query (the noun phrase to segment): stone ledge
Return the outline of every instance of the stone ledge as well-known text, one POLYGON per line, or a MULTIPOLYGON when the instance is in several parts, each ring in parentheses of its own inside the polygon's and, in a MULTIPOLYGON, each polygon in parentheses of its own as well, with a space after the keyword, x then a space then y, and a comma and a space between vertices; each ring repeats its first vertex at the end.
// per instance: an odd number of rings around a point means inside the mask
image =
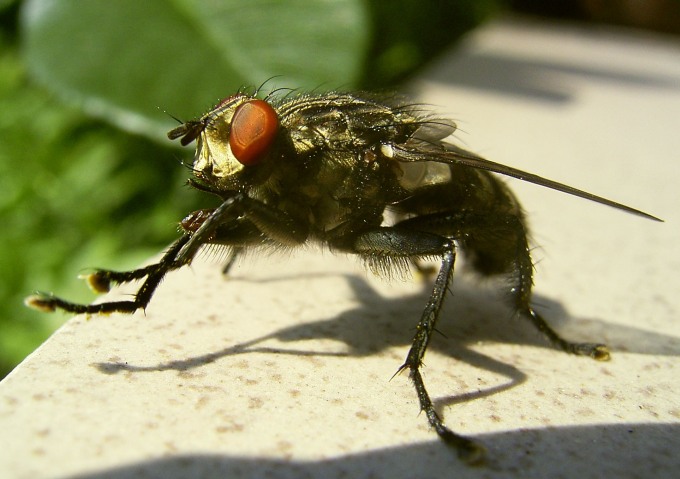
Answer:
POLYGON ((677 120, 680 116, 680 72, 677 43, 660 38, 505 21, 484 27, 412 86, 425 102, 461 121, 458 140, 483 155, 641 208, 666 219, 667 224, 655 224, 537 187, 512 182, 529 213, 538 245, 537 301, 557 327, 574 339, 601 339, 612 345, 613 361, 602 364, 551 350, 526 324, 510 319, 493 292, 459 276, 438 328, 446 337, 436 337, 426 358, 425 380, 450 428, 477 438, 490 450, 487 469, 468 469, 440 444, 418 411, 416 396, 405 374, 389 380, 404 358, 427 293, 418 282, 383 283, 367 276, 355 260, 307 249, 289 258, 246 258, 228 281, 219 274, 219 265, 203 261, 169 276, 145 314, 72 319, 0 384, 0 469, 11 478, 68 477, 440 477, 622 477, 671 474, 680 467, 677 392, 680 344, 677 320, 678 213, 677 120))

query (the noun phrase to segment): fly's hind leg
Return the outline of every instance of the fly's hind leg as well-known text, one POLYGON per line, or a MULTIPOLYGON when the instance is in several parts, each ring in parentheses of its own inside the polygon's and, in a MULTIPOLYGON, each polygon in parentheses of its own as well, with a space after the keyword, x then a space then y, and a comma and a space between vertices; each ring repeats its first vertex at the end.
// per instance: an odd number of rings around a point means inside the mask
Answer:
POLYGON ((551 327, 541 315, 530 306, 533 281, 533 266, 530 255, 526 229, 523 223, 517 217, 507 223, 514 232, 514 236, 517 240, 517 247, 514 284, 510 293, 511 302, 517 313, 526 318, 556 347, 568 353, 583 356, 588 356, 596 360, 605 361, 610 360, 610 354, 606 345, 600 343, 578 342, 573 342, 563 338, 551 327))
POLYGON ((521 216, 510 213, 477 215, 473 213, 454 212, 449 214, 441 213, 420 216, 401 221, 397 226, 436 233, 455 238, 462 238, 466 252, 471 252, 474 258, 473 264, 482 274, 491 275, 513 273, 512 286, 509 297, 511 305, 519 315, 527 319, 556 347, 568 353, 590 357, 597 360, 606 361, 610 356, 605 344, 572 342, 560 336, 531 305, 533 281, 533 268, 528 241, 528 233, 521 216))
POLYGON ((436 411, 426 388, 420 371, 425 353, 436 325, 446 292, 452 279, 455 259, 455 246, 452 240, 440 235, 391 227, 383 227, 365 232, 354 238, 347 249, 360 255, 370 263, 374 265, 383 261, 388 262, 396 258, 414 258, 430 256, 440 256, 442 261, 432 292, 416 328, 416 333, 404 364, 399 369, 397 373, 407 369, 414 384, 421 409, 426 415, 429 422, 441 439, 451 446, 455 448, 460 458, 470 464, 482 463, 485 453, 484 448, 475 441, 455 433, 446 426, 436 411))

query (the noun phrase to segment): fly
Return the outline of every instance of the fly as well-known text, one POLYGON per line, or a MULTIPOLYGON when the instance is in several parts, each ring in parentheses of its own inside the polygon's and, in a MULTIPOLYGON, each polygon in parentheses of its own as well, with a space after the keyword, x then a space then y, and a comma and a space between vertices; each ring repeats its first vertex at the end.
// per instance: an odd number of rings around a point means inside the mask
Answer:
POLYGON ((463 253, 476 271, 485 276, 506 276, 511 280, 507 298, 515 313, 531 322, 554 346, 566 352, 605 361, 611 357, 605 344, 575 343, 561 337, 531 305, 533 271, 525 216, 515 195, 494 173, 523 180, 658 221, 655 216, 566 185, 485 159, 445 140, 457 128, 453 122, 427 114, 421 106, 393 97, 382 97, 364 93, 322 93, 264 97, 241 92, 226 98, 197 120, 185 122, 169 132, 168 137, 185 145, 197 141, 190 185, 219 198, 219 207, 193 211, 180 222, 181 234, 157 263, 130 271, 97 270, 88 276, 89 285, 98 292, 107 292, 112 285, 144 279, 133 300, 86 305, 69 302, 50 294, 38 293, 27 298, 26 305, 41 310, 91 314, 117 312, 129 313, 146 308, 165 274, 190 264, 203 245, 221 245, 230 252, 225 271, 242 251, 259 248, 294 247, 309 243, 323 244, 333 251, 358 255, 374 273, 384 274, 419 266, 423 259, 436 257, 442 260, 431 293, 417 326, 410 350, 398 371, 409 371, 422 410, 436 433, 468 463, 478 463, 484 458, 484 448, 475 441, 451 431, 436 412, 421 375, 421 366, 452 277, 457 252, 463 253))

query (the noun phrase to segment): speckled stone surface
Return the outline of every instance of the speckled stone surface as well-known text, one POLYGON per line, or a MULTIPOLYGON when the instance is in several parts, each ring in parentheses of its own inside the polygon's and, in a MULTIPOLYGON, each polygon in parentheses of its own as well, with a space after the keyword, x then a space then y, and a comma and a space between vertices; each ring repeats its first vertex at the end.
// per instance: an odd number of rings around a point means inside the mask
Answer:
MULTIPOLYGON (((502 306, 494 289, 457 275, 424 367, 425 382, 450 428, 476 438, 489 449, 486 467, 468 468, 438 440, 418 411, 416 395, 405 373, 390 379, 404 358, 428 292, 418 280, 383 282, 365 273, 358 260, 310 249, 288 256, 247 258, 235 267, 231 279, 222 278, 219 265, 205 260, 168 276, 144 315, 73 318, 0 384, 0 470, 5 478, 368 477, 404 478, 485 477, 676 477, 680 468, 680 430, 679 191, 680 47, 676 40, 617 31, 600 31, 502 20, 482 28, 412 85, 419 98, 459 122, 458 142, 492 160, 516 166, 643 209, 667 220, 661 225, 541 188, 512 181, 531 219, 537 250, 536 304, 557 328, 572 339, 607 341, 614 355, 607 364, 566 355, 547 346, 541 337, 502 306)), ((132 292, 127 288, 112 292, 113 296, 132 292)))

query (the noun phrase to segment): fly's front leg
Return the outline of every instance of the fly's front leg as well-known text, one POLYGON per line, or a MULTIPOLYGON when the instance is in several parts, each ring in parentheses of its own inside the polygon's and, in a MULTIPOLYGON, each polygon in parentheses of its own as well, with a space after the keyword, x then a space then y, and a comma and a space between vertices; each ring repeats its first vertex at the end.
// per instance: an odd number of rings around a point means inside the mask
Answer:
POLYGON ((145 308, 162 279, 169 271, 183 266, 175 260, 182 248, 190 239, 190 235, 184 235, 175 242, 166 252, 159 262, 133 271, 121 272, 106 270, 98 270, 86 277, 92 289, 99 292, 105 292, 109 290, 112 283, 125 283, 146 277, 147 278, 136 294, 134 300, 122 301, 114 301, 88 305, 73 303, 49 294, 40 293, 28 297, 25 301, 27 306, 44 311, 50 312, 60 310, 76 314, 90 314, 119 312, 132 313, 140 308, 145 308))
POLYGON ((196 225, 196 229, 189 240, 179 252, 176 261, 183 264, 189 264, 203 245, 209 243, 231 245, 237 246, 233 254, 238 254, 242 249, 242 245, 259 241, 264 242, 269 240, 279 244, 291 246, 299 245, 305 241, 308 235, 309 229, 307 224, 291 216, 285 212, 272 207, 258 200, 250 198, 243 194, 237 194, 227 199, 206 218, 196 225))
POLYGON ((441 439, 456 449, 460 458, 471 464, 482 462, 485 453, 483 447, 474 441, 455 433, 448 428, 437 413, 425 386, 420 371, 423 359, 437 322, 445 296, 453 275, 455 259, 455 245, 451 239, 435 234, 386 227, 364 232, 354 239, 352 251, 372 261, 389 261, 395 258, 415 258, 427 256, 441 256, 442 262, 433 289, 417 326, 410 350, 404 363, 397 372, 408 369, 416 390, 421 409, 425 412, 429 422, 441 439))
POLYGON ((241 194, 237 194, 225 200, 218 208, 211 210, 202 210, 193 216, 192 223, 195 227, 195 231, 190 230, 171 246, 159 263, 128 272, 120 272, 105 270, 98 270, 87 278, 92 288, 99 292, 107 291, 112 283, 123 283, 147 277, 135 295, 134 300, 124 301, 116 301, 87 305, 73 303, 48 294, 34 294, 24 301, 29 307, 50 312, 60 310, 77 314, 89 314, 119 312, 131 313, 140 308, 145 309, 162 279, 168 272, 191 263, 196 254, 203 245, 215 242, 229 245, 229 235, 234 232, 238 241, 252 242, 257 238, 266 237, 283 244, 298 244, 306 239, 307 231, 303 224, 299 224, 286 214, 241 194), (246 222, 239 221, 240 217, 246 217, 246 222), (236 225, 235 229, 228 226, 236 225))

